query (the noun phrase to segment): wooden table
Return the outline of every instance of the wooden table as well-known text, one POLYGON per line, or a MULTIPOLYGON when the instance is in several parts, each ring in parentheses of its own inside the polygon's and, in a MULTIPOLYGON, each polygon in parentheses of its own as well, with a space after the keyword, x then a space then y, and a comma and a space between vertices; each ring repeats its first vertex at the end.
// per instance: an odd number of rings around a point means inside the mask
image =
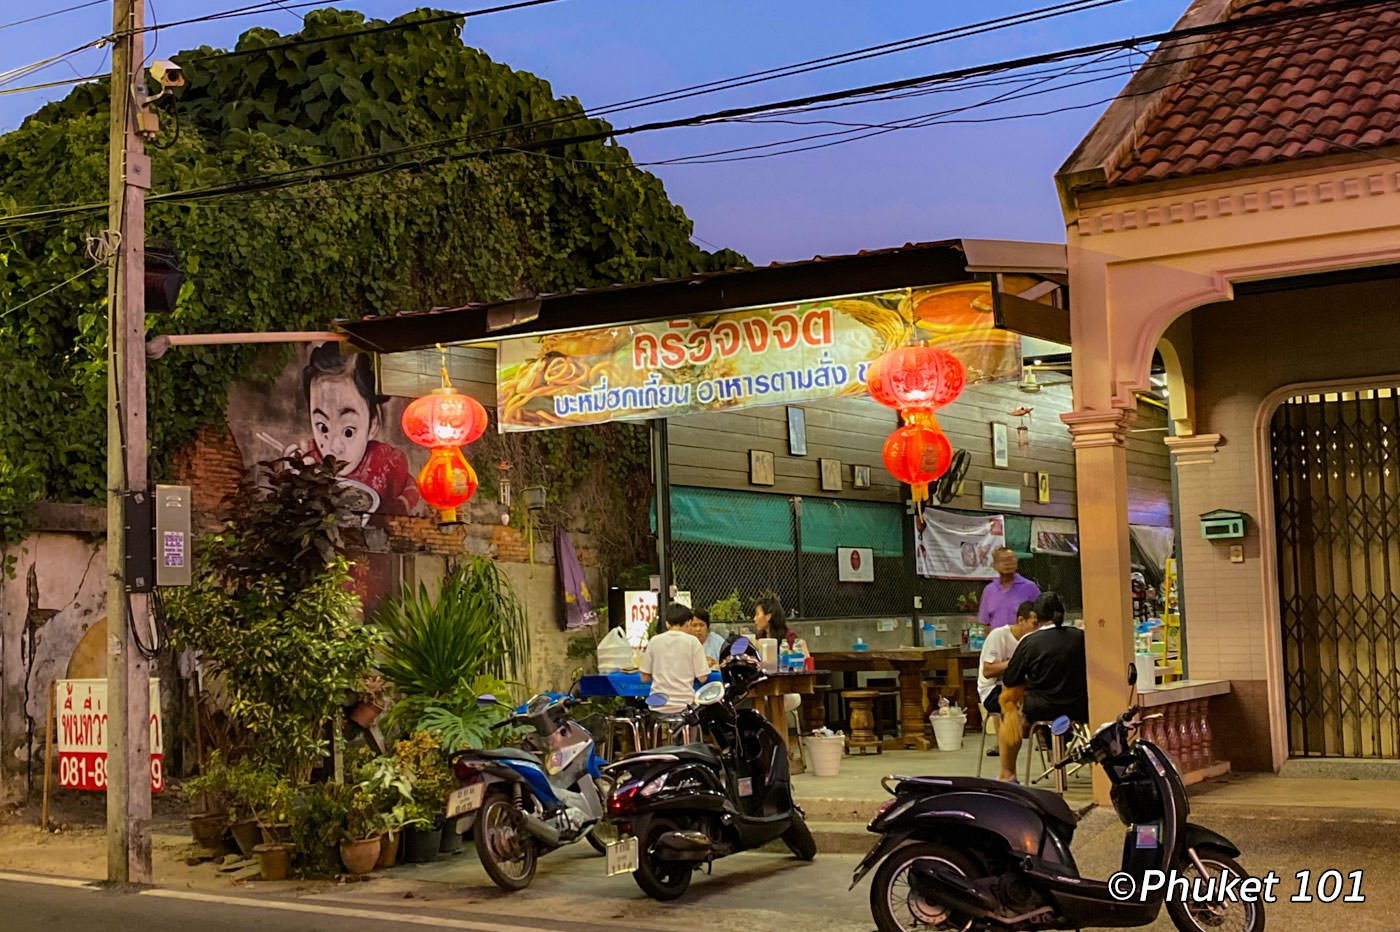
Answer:
POLYGON ((806 695, 814 694, 818 676, 825 676, 829 671, 823 670, 808 672, 774 673, 766 674, 766 679, 753 687, 747 694, 754 700, 754 706, 774 727, 780 736, 785 748, 789 748, 788 730, 784 705, 784 695, 791 693, 806 695))
POLYGON ((926 669, 938 669, 949 662, 957 663, 961 648, 917 648, 910 647, 881 650, 818 652, 812 654, 815 665, 834 672, 894 671, 898 674, 900 697, 900 736, 885 739, 885 748, 928 750, 931 746, 923 677, 926 669))

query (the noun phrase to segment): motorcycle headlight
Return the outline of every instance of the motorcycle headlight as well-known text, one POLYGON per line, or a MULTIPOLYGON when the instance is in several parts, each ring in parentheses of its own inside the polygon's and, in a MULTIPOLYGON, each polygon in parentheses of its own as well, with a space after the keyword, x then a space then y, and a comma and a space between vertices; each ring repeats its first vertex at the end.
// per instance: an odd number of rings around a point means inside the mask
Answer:
POLYGON ((665 787, 668 775, 663 773, 645 784, 640 790, 640 796, 649 797, 654 795, 665 787))

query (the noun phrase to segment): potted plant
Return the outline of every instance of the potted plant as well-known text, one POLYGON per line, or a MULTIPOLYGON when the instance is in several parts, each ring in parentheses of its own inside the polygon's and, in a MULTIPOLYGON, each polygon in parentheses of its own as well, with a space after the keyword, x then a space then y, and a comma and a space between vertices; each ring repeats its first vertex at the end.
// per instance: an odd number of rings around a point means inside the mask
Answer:
POLYGON ((228 796, 230 801, 230 828, 237 846, 244 857, 254 857, 254 850, 263 839, 259 824, 259 813, 263 811, 277 781, 277 777, 271 769, 248 758, 244 758, 229 768, 226 775, 228 796))
POLYGON ((439 740, 425 731, 419 731, 396 745, 395 762, 412 787, 412 801, 404 805, 405 859, 412 862, 430 862, 439 852, 447 799, 456 784, 439 740))
POLYGON ((344 835, 349 816, 346 786, 334 783, 313 783, 302 786, 295 797, 292 816, 292 833, 296 866, 302 874, 325 876, 336 874, 339 861, 338 846, 344 835))
POLYGON ((184 781, 183 789, 191 803, 189 818, 193 840, 204 850, 216 856, 225 850, 224 838, 230 825, 230 802, 228 775, 228 766, 220 752, 214 751, 203 765, 199 775, 184 781))
POLYGON ((361 728, 368 729, 373 725, 385 708, 385 684, 383 678, 377 674, 367 674, 361 678, 355 692, 355 701, 348 714, 350 719, 361 728))
POLYGON ((363 782, 346 787, 345 817, 342 837, 339 843, 340 858, 348 873, 356 875, 367 874, 373 869, 381 854, 381 839, 383 820, 377 797, 372 787, 363 782))
POLYGON ((263 842, 269 844, 290 844, 292 840, 291 835, 291 815, 294 793, 294 788, 288 779, 274 777, 262 789, 262 796, 258 804, 257 819, 263 842))
POLYGON ((372 796, 376 830, 380 837, 380 851, 376 867, 386 868, 393 866, 397 853, 400 833, 408 818, 407 805, 413 801, 413 787, 408 778, 399 767, 394 757, 380 756, 371 759, 359 766, 356 771, 360 783, 372 796))

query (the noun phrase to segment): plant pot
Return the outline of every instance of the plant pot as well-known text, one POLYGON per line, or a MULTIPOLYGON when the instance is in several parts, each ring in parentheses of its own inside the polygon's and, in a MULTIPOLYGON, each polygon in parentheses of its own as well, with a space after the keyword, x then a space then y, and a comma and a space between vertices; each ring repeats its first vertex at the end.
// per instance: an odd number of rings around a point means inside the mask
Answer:
POLYGON ((404 830, 404 861, 411 863, 425 863, 433 861, 438 855, 441 843, 442 825, 429 829, 424 829, 409 827, 404 830))
POLYGON ((361 728, 367 729, 371 727, 384 710, 384 706, 373 703, 360 701, 353 706, 349 713, 350 719, 361 728))
POLYGON ((380 853, 376 864, 376 868, 384 869, 392 867, 396 863, 399 849, 400 834, 397 830, 382 834, 380 853))
POLYGON ((258 825, 263 843, 270 845, 292 845, 291 825, 287 823, 265 823, 259 822, 258 825))
POLYGON ((245 858, 252 858, 255 853, 254 849, 261 843, 261 833, 255 820, 250 819, 232 823, 230 828, 239 851, 245 858))
POLYGON ((197 845, 206 850, 221 853, 225 848, 224 837, 228 827, 228 817, 226 812, 210 812, 206 813, 191 813, 189 817, 192 837, 197 845))
POLYGON ((272 881, 285 880, 290 876, 291 857, 292 847, 288 845, 266 844, 262 844, 254 846, 254 852, 259 862, 262 880, 272 881))
POLYGON ((442 828, 442 835, 439 850, 440 854, 456 854, 461 852, 463 848, 463 837, 457 830, 457 819, 451 819, 442 828))
POLYGON ((382 845, 380 835, 369 838, 352 841, 342 841, 339 846, 340 858, 348 873, 356 875, 367 874, 375 867, 380 855, 382 845))

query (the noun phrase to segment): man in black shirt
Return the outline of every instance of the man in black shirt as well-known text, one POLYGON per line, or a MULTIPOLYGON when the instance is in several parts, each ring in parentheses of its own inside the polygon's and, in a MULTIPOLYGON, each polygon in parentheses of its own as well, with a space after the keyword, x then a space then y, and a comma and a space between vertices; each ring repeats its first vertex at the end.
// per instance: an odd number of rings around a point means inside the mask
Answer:
MULTIPOLYGON (((1064 627, 1064 605, 1056 592, 1045 592, 1036 601, 1036 615, 1042 626, 1021 639, 1004 674, 1003 684, 1006 689, 1022 686, 1025 694, 1021 711, 1023 722, 1051 721, 1063 714, 1075 722, 1086 722, 1088 718, 1086 664, 1083 632, 1075 627, 1064 627)), ((1013 739, 1002 748, 1002 779, 1014 779, 1016 757, 1021 741, 1013 739)))

